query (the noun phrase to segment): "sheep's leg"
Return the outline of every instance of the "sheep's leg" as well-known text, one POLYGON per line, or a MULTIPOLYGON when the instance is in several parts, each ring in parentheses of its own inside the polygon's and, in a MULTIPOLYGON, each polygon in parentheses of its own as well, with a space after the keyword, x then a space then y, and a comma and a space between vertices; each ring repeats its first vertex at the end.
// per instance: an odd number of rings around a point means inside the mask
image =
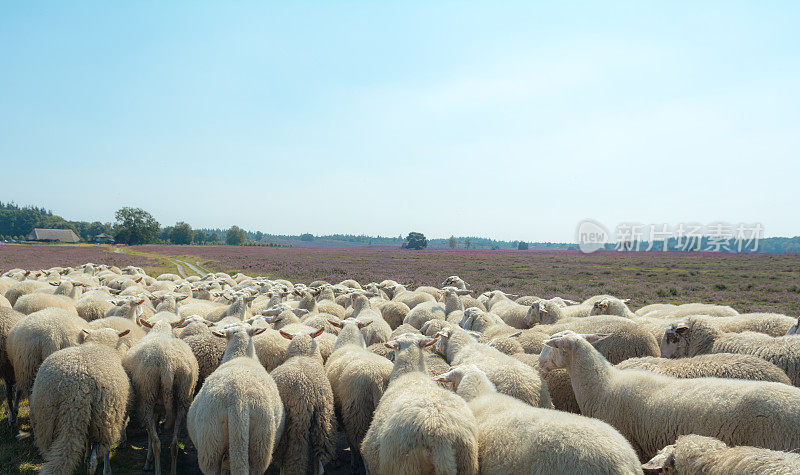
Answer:
POLYGON ((103 453, 104 466, 103 471, 103 475, 112 475, 112 471, 110 465, 110 451, 107 447, 103 446, 101 446, 103 453))
POLYGON ((154 416, 151 409, 149 412, 147 419, 147 429, 149 445, 148 450, 148 457, 145 464, 145 470, 148 470, 154 466, 155 475, 161 475, 160 444, 160 440, 159 440, 154 416), (151 461, 153 465, 150 465, 151 461))
POLYGON ((11 427, 15 426, 16 420, 16 414, 14 410, 14 388, 9 382, 5 382, 5 388, 6 392, 5 405, 7 411, 8 417, 8 422, 11 427))
POLYGON ((321 459, 317 458, 316 460, 317 462, 315 466, 314 473, 314 475, 323 475, 324 473, 324 467, 321 459))
POLYGON ((126 415, 125 419, 123 421, 123 425, 120 434, 120 439, 118 445, 118 447, 122 448, 126 446, 127 440, 127 427, 130 421, 130 416, 126 415))
POLYGON ((171 462, 170 471, 170 475, 176 475, 177 456, 178 450, 177 442, 180 428, 185 414, 185 411, 181 409, 178 412, 175 418, 174 423, 172 439, 170 446, 171 462))
POLYGON ((98 446, 94 445, 91 450, 87 464, 87 475, 94 475, 96 471, 98 464, 98 446))
POLYGON ((350 451, 351 459, 351 472, 357 473, 360 467, 364 466, 364 462, 358 450, 351 447, 350 451))

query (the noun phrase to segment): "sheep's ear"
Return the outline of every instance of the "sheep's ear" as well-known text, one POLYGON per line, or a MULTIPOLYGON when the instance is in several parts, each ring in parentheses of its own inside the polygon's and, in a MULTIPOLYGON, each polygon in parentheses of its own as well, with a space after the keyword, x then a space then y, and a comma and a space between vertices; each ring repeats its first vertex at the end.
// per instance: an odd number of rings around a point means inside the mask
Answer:
POLYGON ((82 329, 82 331, 83 333, 88 335, 89 333, 90 335, 90 331, 86 329, 82 329))
POLYGON ((292 335, 289 333, 282 330, 279 330, 279 333, 285 338, 290 340, 292 339, 292 335))
POLYGON ((518 337, 522 335, 522 331, 521 330, 507 336, 510 338, 518 337))
POLYGON ((339 328, 343 328, 343 324, 339 322, 334 321, 329 319, 328 322, 329 323, 335 327, 339 328))
POLYGON ((454 370, 450 370, 450 371, 443 373, 433 377, 432 379, 435 381, 450 382, 454 381, 454 370))
POLYGON ((473 291, 471 290, 457 290, 456 293, 458 295, 467 295, 471 293, 473 291))
POLYGON ((310 335, 312 339, 317 337, 321 335, 324 331, 324 328, 320 328, 320 329, 310 334, 310 335))
POLYGON ((556 349, 563 348, 567 345, 566 344, 565 340, 561 338, 554 338, 556 339, 551 339, 544 342, 544 345, 556 349))
POLYGON ((370 321, 363 323, 357 323, 358 328, 361 329, 362 329, 368 326, 374 322, 371 319, 370 321))
POLYGON ((136 305, 140 305, 144 303, 145 302, 145 298, 141 298, 137 301, 133 301, 134 304, 136 305))
POLYGON ((631 300, 629 299, 621 299, 620 298, 621 302, 625 303, 627 303, 631 300))
POLYGON ((226 338, 226 334, 224 333, 212 330, 211 332, 214 336, 222 338, 226 338))
POLYGON ((433 338, 424 338, 419 341, 419 347, 427 347, 432 345, 436 343, 438 339, 438 333, 437 336, 433 338))
POLYGON ((118 333, 118 337, 122 337, 130 333, 130 329, 126 329, 126 330, 119 332, 118 333))
POLYGON ((175 322, 171 322, 170 324, 172 328, 181 327, 181 325, 185 322, 185 318, 181 318, 179 321, 175 322))
POLYGON ((60 284, 61 283, 54 282, 50 282, 48 283, 52 286, 58 287, 60 284))
POLYGON ((138 283, 142 281, 143 277, 144 276, 141 276, 136 279, 133 280, 137 283, 138 283))
POLYGON ((666 447, 650 460, 641 466, 646 473, 660 473, 673 467, 674 467, 674 456, 675 448, 673 444, 666 447))
POLYGON ((291 311, 298 317, 303 316, 309 313, 310 312, 306 309, 305 309, 296 308, 291 311))
POLYGON ((184 295, 176 298, 176 302, 179 302, 184 300, 188 298, 188 295, 184 295))
POLYGON ((268 328, 252 328, 248 329, 248 335, 252 337, 253 336, 255 336, 264 332, 268 328))
POLYGON ((142 318, 139 319, 139 324, 148 328, 152 328, 154 326, 146 320, 142 318))
POLYGON ((580 335, 584 338, 590 343, 595 343, 604 339, 612 335, 610 334, 612 333, 597 333, 593 334, 586 334, 580 335))
POLYGON ((676 334, 681 335, 685 334, 689 329, 688 325, 684 323, 675 326, 674 330, 676 334))
POLYGON ((387 348, 394 350, 399 350, 399 346, 396 341, 389 341, 383 344, 387 348))

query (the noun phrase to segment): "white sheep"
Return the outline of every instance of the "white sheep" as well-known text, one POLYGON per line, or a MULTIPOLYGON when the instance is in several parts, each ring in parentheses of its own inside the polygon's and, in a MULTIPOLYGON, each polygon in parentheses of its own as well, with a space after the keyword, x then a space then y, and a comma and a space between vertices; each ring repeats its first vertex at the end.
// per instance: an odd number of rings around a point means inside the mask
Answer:
POLYGON ((437 340, 409 333, 385 344, 393 349, 394 365, 389 384, 379 403, 369 428, 362 443, 361 451, 368 473, 393 474, 424 473, 472 474, 478 472, 478 449, 475 419, 464 400, 434 383, 427 372, 424 347, 431 345, 437 340))
POLYGON ((2 379, 5 387, 5 405, 8 416, 9 425, 13 427, 16 423, 19 401, 21 393, 17 388, 13 365, 10 360, 7 351, 7 340, 11 330, 24 316, 24 315, 10 308, 0 308, 0 379, 2 379))
POLYGON ((601 473, 632 474, 641 473, 640 463, 634 450, 625 438, 610 425, 599 420, 549 409, 535 408, 509 396, 497 392, 495 387, 484 373, 474 365, 470 364, 452 369, 435 379, 456 383, 456 393, 465 399, 476 419, 480 469, 481 473, 601 473))
POLYGON ((589 342, 601 339, 602 335, 579 335, 569 330, 552 336, 538 360, 544 372, 556 368, 566 368, 569 373, 575 396, 582 414, 608 422, 623 434, 632 444, 643 460, 649 460, 662 448, 676 440, 678 436, 692 433, 717 436, 729 444, 750 445, 778 450, 792 450, 800 445, 800 415, 796 409, 800 404, 800 389, 780 383, 713 378, 680 379, 641 370, 620 370, 611 365, 589 342))
POLYGON ((284 409, 276 384, 257 359, 252 337, 266 329, 241 326, 236 326, 229 329, 215 332, 215 336, 227 338, 228 342, 223 362, 206 380, 191 405, 187 414, 187 430, 198 451, 199 466, 204 473, 220 473, 226 468, 223 459, 227 458, 231 474, 264 473, 271 462, 274 449, 283 432, 284 426, 284 409))
POLYGON ((311 335, 305 333, 293 335, 281 330, 281 335, 290 340, 286 361, 270 373, 276 384, 285 408, 286 414, 284 435, 280 440, 275 453, 275 462, 280 468, 282 473, 292 473, 305 474, 310 468, 316 473, 322 473, 324 464, 333 458, 336 440, 334 398, 331 386, 323 366, 322 356, 314 339, 324 332, 316 329, 311 335))
POLYGON ((485 344, 477 342, 474 337, 459 327, 451 327, 438 333, 439 338, 435 348, 436 352, 443 356, 449 365, 456 366, 473 363, 486 373, 499 392, 515 397, 535 407, 553 408, 552 402, 546 384, 537 370, 485 344))
POLYGON ((755 356, 742 354, 716 353, 676 359, 671 359, 655 357, 639 357, 627 359, 615 365, 619 369, 640 369, 679 378, 690 378, 711 377, 741 379, 778 382, 791 385, 791 381, 783 370, 771 363, 755 356))
POLYGON ((11 330, 6 341, 6 350, 14 369, 17 388, 25 395, 29 395, 39 365, 51 354, 61 349, 77 345, 83 341, 84 330, 89 328, 88 323, 79 317, 62 309, 54 308, 48 308, 31 314, 19 321, 11 330))
POLYGON ((682 435, 675 443, 664 448, 652 459, 643 465, 646 473, 660 473, 667 472, 685 475, 701 473, 715 475, 747 475, 757 473, 768 473, 772 475, 792 475, 800 473, 800 455, 793 452, 786 452, 746 446, 730 447, 716 438, 697 435, 682 435))
POLYGON ((166 418, 165 427, 172 427, 171 456, 170 471, 172 475, 176 474, 177 452, 177 438, 181 425, 191 403, 198 377, 198 364, 189 346, 183 341, 174 336, 173 329, 184 321, 169 322, 162 320, 152 324, 140 318, 140 324, 151 328, 148 334, 131 347, 123 361, 123 366, 133 382, 136 398, 137 414, 140 421, 145 427, 148 435, 148 452, 145 464, 145 470, 149 470, 154 462, 155 473, 160 474, 160 443, 157 430, 157 425, 162 415, 166 418))
POLYGON ((771 337, 758 332, 726 333, 701 318, 695 317, 689 317, 684 320, 672 324, 666 331, 661 342, 661 353, 663 357, 674 358, 693 356, 712 353, 727 353, 748 354, 756 356, 774 364, 784 371, 795 386, 800 386, 800 339, 796 336, 771 337))
POLYGON ((109 449, 120 440, 127 415, 128 402, 132 395, 131 385, 127 375, 121 364, 120 355, 115 350, 118 337, 128 333, 109 329, 97 330, 85 330, 88 334, 101 333, 96 340, 88 340, 82 345, 63 349, 53 353, 42 363, 37 373, 30 398, 31 422, 37 446, 45 461, 40 474, 57 474, 72 473, 81 461, 81 456, 87 448, 92 448, 87 473, 94 474, 99 456, 104 459, 104 474, 110 474, 109 449))
POLYGON ((335 405, 351 450, 351 469, 356 470, 362 466, 363 462, 360 455, 359 448, 372 420, 373 414, 386 388, 393 366, 388 360, 367 350, 361 328, 368 324, 359 323, 353 319, 347 319, 340 323, 333 321, 331 323, 342 327, 331 355, 325 363, 325 370, 333 392, 335 405))

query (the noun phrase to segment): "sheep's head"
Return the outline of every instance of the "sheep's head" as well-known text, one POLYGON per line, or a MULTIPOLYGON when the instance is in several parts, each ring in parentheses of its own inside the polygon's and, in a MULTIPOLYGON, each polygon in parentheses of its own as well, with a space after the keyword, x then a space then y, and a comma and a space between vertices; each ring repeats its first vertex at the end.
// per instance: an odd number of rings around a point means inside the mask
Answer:
POLYGON ((687 321, 680 321, 674 323, 668 327, 664 334, 660 343, 661 352, 661 356, 665 358, 676 358, 688 355, 689 337, 691 332, 690 325, 687 321))
POLYGON ((609 336, 608 334, 579 334, 570 330, 566 330, 553 335, 545 342, 538 361, 540 370, 545 373, 549 372, 550 370, 564 368, 568 367, 570 361, 573 353, 578 346, 583 344, 584 340, 590 343, 594 343, 603 339, 609 336))
POLYGON ((264 327, 253 327, 243 322, 241 323, 231 324, 219 329, 212 330, 211 332, 215 337, 225 338, 229 341, 234 337, 237 332, 245 333, 251 337, 262 333, 268 329, 264 327))
POLYGON ((443 329, 448 327, 452 324, 444 320, 434 319, 428 321, 424 323, 420 329, 420 332, 428 337, 435 337, 436 334, 443 329))
POLYGON ((117 347, 120 338, 126 335, 130 332, 130 329, 120 331, 110 328, 100 328, 98 329, 83 329, 83 343, 94 343, 103 345, 113 349, 117 347))
POLYGON ((668 445, 660 451, 649 461, 641 466, 645 473, 651 473, 655 474, 660 473, 670 473, 674 471, 675 465, 675 445, 668 445))
MULTIPOLYGON (((293 334, 283 330, 279 330, 281 336, 291 341, 287 349, 286 354, 287 358, 291 358, 293 356, 306 356, 313 357, 320 354, 319 347, 315 339, 324 333, 324 328, 321 328, 310 333, 303 333, 293 334)), ((323 359, 319 356, 320 361, 323 359)))
POLYGON ((796 335, 800 334, 800 317, 798 317, 798 322, 797 322, 788 330, 787 335, 796 335))
POLYGON ((462 318, 459 323, 460 327, 466 330, 471 330, 476 318, 480 318, 485 313, 476 307, 471 307, 464 310, 462 318))
POLYGON ((543 324, 552 323, 556 317, 555 315, 551 315, 552 310, 551 306, 545 303, 546 302, 541 300, 533 303, 530 307, 524 319, 526 325, 530 328, 539 324, 543 324))
POLYGON ((615 298, 604 298, 594 302, 590 315, 615 315, 624 316, 628 314, 629 310, 626 304, 628 301, 627 299, 623 300, 615 298))
POLYGON ((425 348, 433 345, 439 340, 439 333, 436 337, 432 338, 427 337, 420 334, 408 332, 400 335, 396 339, 383 343, 387 348, 391 349, 395 359, 396 359, 397 355, 412 348, 425 348))
POLYGON ((457 390, 460 383, 465 376, 470 372, 483 372, 473 363, 461 365, 452 368, 446 372, 433 377, 432 379, 436 381, 453 383, 453 389, 457 390))

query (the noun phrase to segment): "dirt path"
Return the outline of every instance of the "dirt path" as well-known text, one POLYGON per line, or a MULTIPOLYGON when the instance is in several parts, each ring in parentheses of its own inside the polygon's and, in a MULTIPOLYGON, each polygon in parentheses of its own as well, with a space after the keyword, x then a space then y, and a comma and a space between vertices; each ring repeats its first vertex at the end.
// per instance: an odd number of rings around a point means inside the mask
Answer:
POLYGON ((207 274, 207 272, 203 272, 201 269, 194 265, 188 262, 180 260, 175 259, 177 265, 177 263, 179 263, 186 266, 194 272, 201 277, 205 277, 207 274))
POLYGON ((176 265, 177 271, 180 276, 185 279, 187 276, 181 263, 183 261, 171 260, 169 261, 176 265))

